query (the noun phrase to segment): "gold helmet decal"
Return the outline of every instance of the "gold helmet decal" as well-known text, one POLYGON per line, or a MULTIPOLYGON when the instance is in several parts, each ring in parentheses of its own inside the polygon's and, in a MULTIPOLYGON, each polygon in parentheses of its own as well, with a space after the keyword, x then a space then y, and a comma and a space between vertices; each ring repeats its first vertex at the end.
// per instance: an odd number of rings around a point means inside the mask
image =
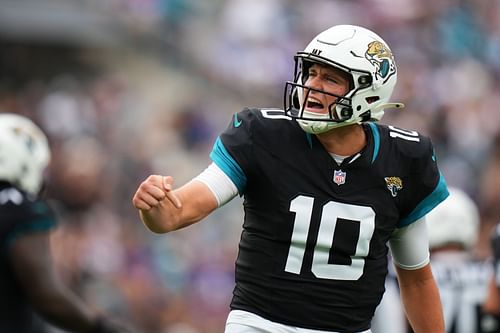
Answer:
POLYGON ((396 69, 394 63, 394 58, 392 53, 390 49, 380 41, 374 41, 370 43, 369 42, 367 50, 365 53, 365 58, 377 69, 375 74, 377 78, 382 78, 384 79, 395 73, 396 69))

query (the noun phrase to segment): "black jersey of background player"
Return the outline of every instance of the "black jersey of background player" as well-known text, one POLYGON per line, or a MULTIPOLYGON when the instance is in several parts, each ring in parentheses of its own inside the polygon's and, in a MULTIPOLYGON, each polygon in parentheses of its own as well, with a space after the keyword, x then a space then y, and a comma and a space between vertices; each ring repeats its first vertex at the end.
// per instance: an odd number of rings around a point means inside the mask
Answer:
POLYGON ((361 331, 369 328, 371 319, 384 290, 384 281, 387 271, 387 241, 395 228, 408 225, 424 215, 448 195, 447 187, 437 168, 430 140, 415 132, 370 123, 363 125, 367 135, 367 145, 359 154, 347 158, 339 166, 314 135, 307 134, 281 110, 269 109, 246 109, 234 116, 226 131, 216 140, 210 158, 233 180, 244 199, 245 216, 236 267, 236 282, 231 307, 252 312, 271 320, 298 327, 347 332, 361 331))
POLYGON ((33 313, 28 301, 17 282, 12 269, 9 254, 12 244, 20 237, 29 232, 48 230, 55 225, 55 221, 49 207, 44 203, 38 200, 31 198, 25 193, 3 182, 0 182, 0 296, 0 332, 14 332, 18 333, 27 332, 36 332, 33 313))

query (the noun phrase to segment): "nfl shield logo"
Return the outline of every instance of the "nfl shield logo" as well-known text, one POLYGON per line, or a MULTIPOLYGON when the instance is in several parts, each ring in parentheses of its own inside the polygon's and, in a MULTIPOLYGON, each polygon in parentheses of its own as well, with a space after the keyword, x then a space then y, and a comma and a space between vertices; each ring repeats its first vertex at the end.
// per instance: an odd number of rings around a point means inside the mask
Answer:
POLYGON ((345 183, 346 174, 347 173, 340 170, 335 170, 334 173, 333 181, 339 186, 345 183))

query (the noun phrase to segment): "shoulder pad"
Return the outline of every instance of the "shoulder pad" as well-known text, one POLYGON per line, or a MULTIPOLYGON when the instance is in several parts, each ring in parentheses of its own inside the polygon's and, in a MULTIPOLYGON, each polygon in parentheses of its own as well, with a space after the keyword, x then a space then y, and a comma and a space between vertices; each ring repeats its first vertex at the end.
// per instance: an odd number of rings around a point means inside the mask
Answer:
POLYGON ((4 216, 16 216, 20 218, 22 217, 41 218, 45 219, 48 218, 52 219, 53 213, 52 209, 44 202, 13 187, 11 187, 0 190, 0 213, 4 216))

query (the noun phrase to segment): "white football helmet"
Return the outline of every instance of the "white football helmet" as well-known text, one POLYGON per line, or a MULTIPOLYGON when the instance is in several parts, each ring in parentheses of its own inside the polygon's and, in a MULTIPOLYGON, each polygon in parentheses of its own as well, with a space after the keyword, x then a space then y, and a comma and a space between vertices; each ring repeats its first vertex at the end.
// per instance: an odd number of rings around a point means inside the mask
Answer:
POLYGON ((368 121, 377 121, 381 119, 384 113, 384 108, 401 108, 405 106, 401 103, 390 103, 389 100, 397 80, 397 69, 392 52, 382 38, 373 32, 362 27, 351 25, 338 25, 330 28, 317 35, 307 46, 304 51, 298 52, 295 57, 295 63, 294 82, 288 81, 285 86, 284 103, 285 112, 297 121, 306 132, 317 134, 325 132, 333 128, 368 121), (305 110, 305 102, 311 89, 304 85, 307 79, 309 68, 313 63, 317 63, 334 67, 347 73, 350 78, 350 90, 343 96, 338 96, 314 89, 316 91, 337 97, 337 101, 328 106, 329 114, 312 113, 305 110))
POLYGON ((0 113, 0 180, 6 181, 29 193, 36 195, 39 191, 43 182, 43 173, 49 162, 50 158, 50 151, 47 138, 40 128, 29 119, 21 115, 9 113, 0 113))
POLYGON ((449 187, 450 196, 426 215, 430 248, 433 249, 449 244, 459 244, 465 249, 471 248, 476 242, 478 236, 480 219, 478 209, 476 203, 461 189, 449 187))

